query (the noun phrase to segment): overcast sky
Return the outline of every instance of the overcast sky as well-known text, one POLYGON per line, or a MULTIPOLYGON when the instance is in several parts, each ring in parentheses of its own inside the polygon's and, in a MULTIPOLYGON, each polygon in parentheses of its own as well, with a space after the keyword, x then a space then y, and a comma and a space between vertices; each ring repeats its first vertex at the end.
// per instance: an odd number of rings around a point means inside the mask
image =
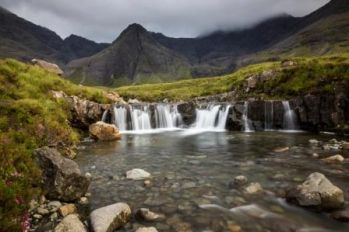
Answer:
POLYGON ((315 10, 328 2, 330 0, 0 0, 0 5, 6 8, 20 16, 34 23, 44 26, 54 31, 64 38, 71 34, 76 34, 100 42, 110 42, 114 40, 122 30, 132 23, 139 23, 149 30, 157 32, 161 32, 166 35, 176 37, 193 37, 219 29, 234 29, 249 26, 269 17, 283 13, 287 13, 296 16, 303 16, 315 10))

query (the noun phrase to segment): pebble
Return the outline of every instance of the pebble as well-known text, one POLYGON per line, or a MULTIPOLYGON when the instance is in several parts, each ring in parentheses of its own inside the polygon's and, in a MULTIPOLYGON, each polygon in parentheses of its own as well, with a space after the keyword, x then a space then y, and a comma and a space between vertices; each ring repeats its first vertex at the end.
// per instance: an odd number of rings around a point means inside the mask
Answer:
POLYGON ((337 155, 331 156, 327 158, 322 159, 322 161, 326 162, 327 163, 342 163, 344 161, 344 157, 338 154, 337 155))
POLYGON ((37 213, 41 215, 46 215, 50 213, 49 210, 48 210, 44 208, 40 207, 38 208, 37 209, 37 213))
POLYGON ((277 153, 282 153, 290 150, 290 148, 288 147, 282 147, 278 148, 275 148, 273 151, 277 153))

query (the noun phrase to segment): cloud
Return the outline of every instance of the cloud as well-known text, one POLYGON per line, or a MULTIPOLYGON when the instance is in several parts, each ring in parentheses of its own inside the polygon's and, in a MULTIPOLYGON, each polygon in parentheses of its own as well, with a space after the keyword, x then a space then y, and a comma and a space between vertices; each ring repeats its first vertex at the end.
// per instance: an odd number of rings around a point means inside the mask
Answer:
POLYGON ((330 0, 208 0, 97 0, 9 0, 0 0, 0 5, 6 8, 20 16, 30 21, 48 28, 54 31, 64 38, 71 34, 77 34, 93 40, 99 41, 110 42, 114 40, 122 30, 132 23, 140 23, 149 30, 157 32, 161 32, 169 36, 178 37, 192 37, 220 29, 234 29, 249 26, 269 17, 282 13, 287 13, 296 16, 303 16, 315 10, 328 2, 330 0))

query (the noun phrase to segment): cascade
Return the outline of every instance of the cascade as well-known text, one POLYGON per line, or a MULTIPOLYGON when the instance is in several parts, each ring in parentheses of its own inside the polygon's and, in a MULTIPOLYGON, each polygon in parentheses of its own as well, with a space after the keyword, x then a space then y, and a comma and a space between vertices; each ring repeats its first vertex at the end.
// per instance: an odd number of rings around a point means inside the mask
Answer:
POLYGON ((282 102, 284 111, 284 117, 283 128, 287 130, 295 130, 297 129, 296 122, 296 117, 295 113, 291 108, 289 102, 290 101, 284 101, 282 102))
POLYGON ((246 100, 244 103, 244 107, 242 119, 244 124, 244 130, 245 132, 249 132, 253 131, 251 129, 250 123, 248 117, 248 103, 246 100))

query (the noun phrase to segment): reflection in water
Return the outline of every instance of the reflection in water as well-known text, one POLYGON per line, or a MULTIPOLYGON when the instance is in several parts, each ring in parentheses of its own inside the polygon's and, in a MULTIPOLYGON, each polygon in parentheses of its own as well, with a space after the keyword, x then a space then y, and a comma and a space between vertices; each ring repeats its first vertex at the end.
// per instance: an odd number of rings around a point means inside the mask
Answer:
MULTIPOLYGON (((78 161, 84 171, 90 172, 93 177, 90 189, 92 194, 91 201, 92 209, 117 202, 127 202, 134 209, 146 207, 152 210, 166 215, 167 220, 151 224, 161 231, 175 231, 173 221, 177 223, 188 223, 192 231, 228 231, 229 222, 241 225, 244 231, 280 231, 275 223, 285 226, 294 225, 298 228, 317 227, 330 229, 334 231, 349 231, 346 225, 332 220, 325 216, 288 205, 275 194, 297 184, 312 172, 322 172, 334 183, 343 189, 348 189, 347 176, 311 157, 312 152, 307 141, 315 135, 271 132, 255 133, 231 133, 227 132, 215 133, 209 132, 189 135, 180 131, 156 134, 138 135, 124 135, 121 142, 85 144, 87 148, 79 152, 78 161), (233 189, 228 185, 236 175, 244 175, 252 182, 259 182, 269 193, 255 196, 247 195, 238 189, 233 189), (125 172, 134 168, 142 168, 152 174, 151 187, 145 188, 142 181, 132 181, 124 178, 125 172), (281 154, 272 152, 274 147, 290 146, 290 151, 281 154), (277 219, 262 218, 265 213, 272 215, 277 215, 277 219)), ((325 135, 314 138, 322 140, 329 140, 325 135)), ((339 168, 348 170, 348 164, 344 164, 339 168)), ((133 227, 122 231, 134 231, 133 227)))

